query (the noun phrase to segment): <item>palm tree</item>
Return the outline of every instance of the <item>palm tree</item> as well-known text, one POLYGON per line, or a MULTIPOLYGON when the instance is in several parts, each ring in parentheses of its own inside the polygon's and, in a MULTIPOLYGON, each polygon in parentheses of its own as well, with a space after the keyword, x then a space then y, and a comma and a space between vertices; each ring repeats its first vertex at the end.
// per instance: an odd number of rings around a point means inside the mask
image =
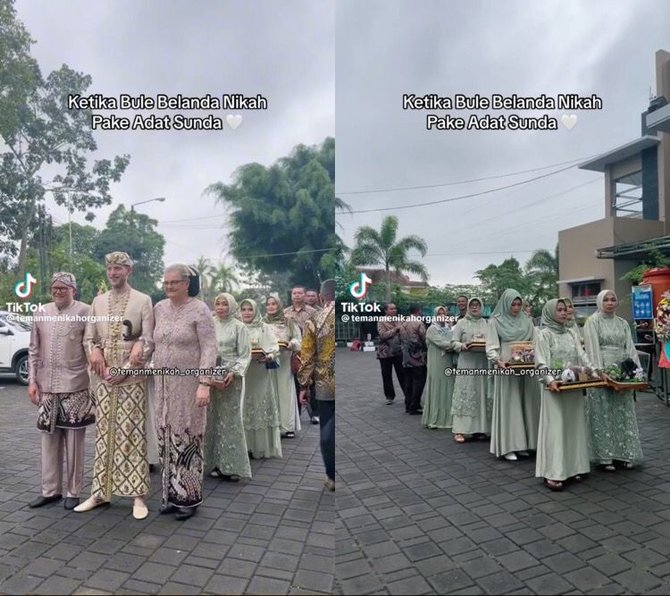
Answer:
POLYGON ((240 283, 239 279, 236 274, 234 266, 229 266, 224 263, 220 263, 218 267, 213 270, 213 277, 211 286, 214 293, 228 292, 229 293, 233 291, 240 283))
POLYGON ((200 277, 200 284, 203 301, 207 302, 211 299, 210 292, 212 278, 216 270, 210 263, 208 258, 201 256, 193 266, 198 272, 200 277))
POLYGON ((543 302, 548 300, 557 295, 557 284, 559 276, 558 249, 557 245, 554 255, 548 249, 539 249, 534 252, 526 264, 526 271, 529 279, 534 290, 533 302, 543 302))
POLYGON ((375 265, 382 265, 385 271, 386 291, 386 301, 391 302, 391 271, 401 274, 407 272, 418 274, 424 282, 429 278, 425 267, 422 263, 408 259, 408 252, 414 248, 424 257, 427 251, 427 244, 422 238, 412 235, 397 239, 398 225, 398 220, 396 216, 386 216, 382 222, 381 229, 378 231, 369 226, 364 226, 358 229, 355 235, 356 244, 352 252, 351 259, 352 263, 358 266, 375 265))

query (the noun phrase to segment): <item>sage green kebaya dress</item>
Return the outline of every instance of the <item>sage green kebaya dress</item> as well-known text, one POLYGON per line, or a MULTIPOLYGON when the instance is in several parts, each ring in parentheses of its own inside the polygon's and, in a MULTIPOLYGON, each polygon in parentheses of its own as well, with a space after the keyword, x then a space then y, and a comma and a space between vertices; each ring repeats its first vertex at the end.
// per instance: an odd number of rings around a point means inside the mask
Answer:
MULTIPOLYGON (((591 450, 591 461, 609 466, 615 460, 635 464, 643 459, 633 396, 633 391, 617 391, 607 388, 588 389, 586 408, 591 450)), ((630 328, 627 322, 614 314, 605 314, 601 308, 606 294, 614 292, 606 290, 599 294, 597 299, 598 311, 588 318, 584 327, 585 347, 590 360, 597 369, 604 369, 613 364, 620 365, 623 360, 630 358, 640 367, 639 358, 633 342, 630 328)))
POLYGON ((218 354, 221 360, 220 366, 235 374, 232 383, 224 389, 212 389, 207 420, 205 439, 205 473, 208 474, 217 468, 223 475, 251 478, 251 470, 242 412, 245 392, 245 377, 251 361, 249 334, 245 325, 237 318, 238 306, 234 297, 226 292, 218 296, 226 299, 229 306, 229 314, 224 320, 214 315, 218 354))
POLYGON ((296 321, 285 317, 281 300, 273 295, 274 299, 277 303, 279 308, 275 315, 266 315, 264 321, 272 331, 277 341, 287 345, 281 345, 278 360, 280 367, 268 370, 277 396, 280 415, 281 434, 292 433, 301 430, 295 382, 291 366, 291 357, 294 352, 300 352, 302 334, 296 321))
MULTIPOLYGON (((453 391, 455 379, 453 375, 449 376, 445 375, 445 369, 453 370, 454 366, 451 329, 443 322, 433 322, 427 330, 426 334, 427 354, 427 378, 426 391, 424 399, 422 421, 423 426, 434 429, 447 429, 452 427, 452 417, 451 412, 453 391)), ((437 316, 437 311, 445 307, 437 307, 434 312, 434 316, 437 316)))
POLYGON ((263 362, 259 362, 252 352, 254 348, 262 349, 265 353, 268 361, 275 361, 279 354, 279 346, 272 329, 262 321, 256 302, 250 299, 245 299, 240 302, 240 308, 246 303, 251 304, 254 310, 254 319, 246 325, 249 335, 252 351, 251 360, 245 381, 245 397, 243 410, 244 424, 248 449, 254 458, 263 458, 282 457, 278 400, 269 370, 263 362))
MULTIPOLYGON (((456 375, 454 386, 452 406, 452 434, 470 435, 475 434, 490 434, 491 414, 491 402, 489 389, 489 378, 487 374, 464 374, 456 375)), ((477 299, 483 305, 483 301, 477 298, 471 298, 468 304, 468 314, 456 324, 452 331, 453 336, 452 345, 454 351, 458 353, 458 361, 457 368, 461 370, 466 369, 484 371, 488 370, 488 360, 485 352, 462 351, 463 345, 474 341, 485 341, 488 330, 488 322, 480 316, 474 317, 469 311, 471 302, 477 299)))
POLYGON ((590 366, 587 356, 574 334, 555 320, 557 299, 547 301, 543 309, 542 316, 543 327, 538 333, 535 346, 535 363, 537 369, 544 369, 548 373, 539 377, 542 384, 541 404, 536 461, 536 477, 559 481, 590 472, 588 437, 585 410, 585 400, 581 390, 561 392, 552 392, 547 389, 548 384, 556 378, 549 374, 549 369, 569 364, 581 366, 590 366))
MULTIPOLYGON (((493 379, 493 405, 490 452, 498 457, 514 452, 535 450, 537 446, 537 438, 540 414, 540 387, 535 377, 530 375, 496 375, 493 379)), ((511 347, 514 342, 535 341, 535 328, 531 319, 522 311, 515 315, 511 313, 512 303, 515 299, 521 300, 520 294, 511 288, 503 293, 489 321, 489 333, 487 339, 487 358, 493 363, 500 359, 507 363, 511 356, 511 347)), ((526 372, 527 369, 518 372, 526 372)))

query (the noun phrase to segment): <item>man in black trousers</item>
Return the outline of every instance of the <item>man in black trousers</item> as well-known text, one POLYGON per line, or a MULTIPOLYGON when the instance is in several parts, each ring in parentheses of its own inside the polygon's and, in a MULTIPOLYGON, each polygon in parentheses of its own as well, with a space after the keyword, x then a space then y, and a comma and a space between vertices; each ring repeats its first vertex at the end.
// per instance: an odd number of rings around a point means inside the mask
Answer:
POLYGON ((384 393, 387 405, 393 404, 395 397, 395 391, 393 381, 393 369, 395 369, 397 379, 404 394, 405 392, 405 376, 400 338, 401 324, 398 320, 393 320, 397 315, 397 308, 395 304, 389 303, 385 305, 384 318, 377 323, 377 328, 379 339, 377 350, 377 357, 380 362, 384 393))
POLYGON ((413 415, 422 414, 421 398, 427 377, 427 362, 426 327, 421 317, 421 307, 415 304, 410 306, 410 317, 402 323, 400 334, 401 340, 405 378, 405 398, 406 412, 413 415))

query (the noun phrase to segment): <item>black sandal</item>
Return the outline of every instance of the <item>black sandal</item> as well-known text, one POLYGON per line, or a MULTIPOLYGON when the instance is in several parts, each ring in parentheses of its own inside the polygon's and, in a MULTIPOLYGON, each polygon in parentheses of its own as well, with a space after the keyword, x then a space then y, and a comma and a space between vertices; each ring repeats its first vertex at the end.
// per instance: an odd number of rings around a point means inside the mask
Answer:
POLYGON ((555 492, 559 492, 563 490, 564 486, 562 482, 560 481, 556 481, 548 479, 544 479, 545 484, 551 491, 555 492))

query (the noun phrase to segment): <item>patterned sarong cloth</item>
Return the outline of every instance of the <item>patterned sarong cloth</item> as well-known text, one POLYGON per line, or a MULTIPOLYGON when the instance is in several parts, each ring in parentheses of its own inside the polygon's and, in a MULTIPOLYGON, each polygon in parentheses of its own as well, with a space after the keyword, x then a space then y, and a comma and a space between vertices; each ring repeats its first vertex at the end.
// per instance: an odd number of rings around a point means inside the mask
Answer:
POLYGON ((112 495, 132 497, 146 495, 150 489, 145 425, 146 413, 146 391, 143 383, 115 386, 100 381, 96 391, 96 431, 94 472, 92 486, 92 494, 109 502, 112 495))

